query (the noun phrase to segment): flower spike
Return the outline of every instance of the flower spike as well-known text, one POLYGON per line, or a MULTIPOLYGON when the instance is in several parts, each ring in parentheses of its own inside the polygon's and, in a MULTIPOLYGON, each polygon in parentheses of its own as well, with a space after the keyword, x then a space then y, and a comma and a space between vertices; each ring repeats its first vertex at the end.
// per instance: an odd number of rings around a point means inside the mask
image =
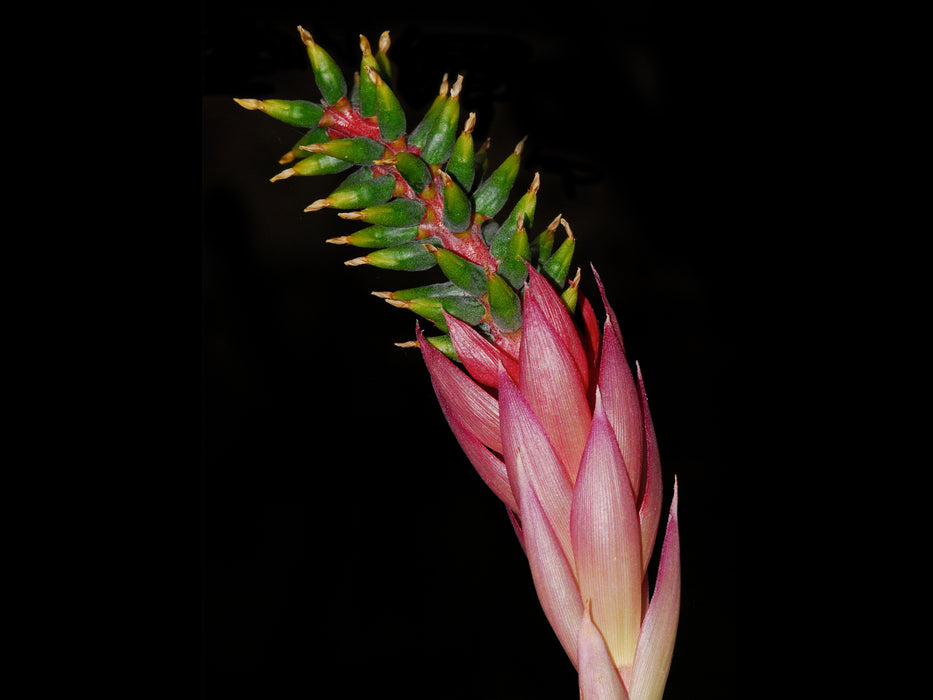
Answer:
POLYGON ((432 271, 434 278, 399 290, 371 292, 391 306, 415 316, 415 338, 395 345, 419 350, 441 412, 469 463, 503 506, 528 563, 530 577, 543 612, 578 675, 582 700, 662 700, 673 654, 680 609, 680 550, 676 477, 653 592, 647 577, 664 508, 659 445, 640 365, 630 366, 618 317, 610 305, 603 279, 590 266, 604 309, 600 317, 581 287, 581 267, 570 280, 578 240, 564 215, 549 213, 545 229, 534 229, 542 182, 537 172, 520 197, 512 192, 521 169, 525 138, 494 168, 489 138, 477 147, 473 138, 477 113, 462 108, 464 76, 442 79, 438 92, 417 122, 410 122, 390 85, 389 32, 381 34, 377 50, 360 34, 360 64, 350 90, 334 59, 299 27, 323 101, 236 99, 238 106, 307 130, 279 162, 286 167, 271 180, 349 172, 330 193, 306 206, 309 213, 333 208, 339 218, 362 224, 355 232, 328 238, 327 243, 367 249, 344 265, 411 272, 432 271), (469 114, 461 127, 461 110, 469 114))

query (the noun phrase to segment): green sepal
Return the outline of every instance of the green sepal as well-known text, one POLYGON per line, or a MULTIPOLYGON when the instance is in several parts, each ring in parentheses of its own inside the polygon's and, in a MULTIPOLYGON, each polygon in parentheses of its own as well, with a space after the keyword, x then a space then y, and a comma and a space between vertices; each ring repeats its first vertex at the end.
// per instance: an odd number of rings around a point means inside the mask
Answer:
MULTIPOLYGON (((373 251, 352 264, 368 264, 381 269, 408 271, 421 271, 429 269, 436 265, 436 259, 424 247, 421 241, 412 241, 412 242, 373 251)), ((439 238, 433 237, 424 241, 432 241, 436 244, 440 243, 439 238)))
POLYGON ((526 228, 532 225, 535 211, 539 179, 536 177, 532 185, 514 206, 506 220, 501 226, 490 244, 490 252, 495 258, 500 259, 504 257, 510 245, 511 240, 518 227, 519 218, 523 220, 523 224, 526 228))
POLYGON ((396 291, 391 293, 391 298, 403 300, 409 300, 417 298, 432 298, 462 295, 467 293, 451 281, 443 282, 430 284, 396 291))
POLYGON ((415 128, 408 136, 406 140, 409 145, 422 149, 436 121, 448 99, 447 95, 448 91, 447 75, 445 74, 441 85, 440 92, 435 98, 425 115, 415 128))
POLYGON ((343 97, 347 95, 347 86, 345 78, 333 58, 322 48, 315 43, 310 33, 299 26, 299 31, 306 46, 316 83, 323 97, 327 103, 333 105, 343 97))
POLYGON ((517 294, 503 277, 494 273, 487 277, 488 303, 492 319, 499 329, 505 332, 512 332, 520 329, 522 321, 521 301, 517 294))
MULTIPOLYGON (((471 121, 468 121, 467 125, 455 142, 445 170, 463 190, 468 192, 472 186, 475 173, 475 158, 471 121)), ((473 119, 472 113, 469 120, 473 119)))
POLYGON ((366 73, 375 86, 375 101, 377 118, 381 137, 388 142, 394 141, 404 133, 406 128, 406 119, 405 114, 395 94, 375 69, 367 68, 366 73))
POLYGON ((558 286, 559 289, 563 287, 566 282, 575 249, 575 239, 571 236, 562 242, 558 248, 545 262, 542 266, 542 273, 558 286))
POLYGON ((447 160, 451 153, 452 148, 457 135, 456 131, 459 120, 460 110, 459 93, 463 77, 459 77, 451 91, 451 95, 443 105, 425 140, 425 144, 420 153, 421 158, 430 165, 438 165, 447 160))
POLYGON ((525 226, 520 226, 511 238, 507 251, 498 265, 497 272, 508 281, 513 288, 518 289, 524 284, 528 273, 526 262, 531 256, 530 246, 525 226))
POLYGON ((401 151, 393 156, 394 164, 399 173, 417 194, 422 192, 434 181, 429 168, 423 160, 414 154, 405 151, 401 151))
POLYGON ((455 252, 429 244, 425 244, 425 248, 435 257, 441 270, 448 279, 463 290, 475 296, 479 296, 486 292, 486 276, 484 268, 464 258, 455 252))
POLYGON ((485 307, 479 300, 472 296, 458 295, 456 296, 429 298, 416 298, 405 302, 405 308, 431 321, 443 332, 448 332, 448 327, 444 318, 444 311, 470 325, 474 325, 480 322, 485 314, 485 307))
POLYGON ((492 217, 500 210, 507 200, 519 170, 522 147, 524 142, 522 140, 515 149, 490 175, 477 189, 474 195, 475 211, 483 216, 492 217))
POLYGON ((413 241, 418 238, 419 226, 399 227, 390 227, 379 225, 373 225, 344 237, 344 242, 357 247, 368 248, 379 248, 395 246, 413 241))
MULTIPOLYGON (((398 197, 387 202, 366 207, 360 211, 340 215, 344 218, 359 220, 372 224, 376 224, 391 227, 407 227, 419 224, 424 215, 425 207, 419 200, 398 197)), ((390 175, 383 176, 392 178, 394 188, 394 176, 390 175)))
POLYGON ((353 181, 348 184, 344 183, 325 198, 328 206, 340 209, 361 209, 385 203, 392 195, 396 184, 394 176, 390 174, 385 174, 377 177, 365 178, 353 181))
POLYGON ((443 182, 443 224, 451 233, 459 233, 465 231, 472 223, 473 206, 469 196, 446 172, 441 171, 440 175, 443 182))

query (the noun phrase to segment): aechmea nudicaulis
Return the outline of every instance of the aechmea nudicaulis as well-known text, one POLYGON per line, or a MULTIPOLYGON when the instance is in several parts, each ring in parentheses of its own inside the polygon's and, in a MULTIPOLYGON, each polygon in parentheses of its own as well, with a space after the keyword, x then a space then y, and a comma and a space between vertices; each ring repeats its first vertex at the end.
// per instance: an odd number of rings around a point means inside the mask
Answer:
POLYGON ((506 207, 520 171, 523 140, 495 167, 489 161, 489 143, 474 144, 475 114, 461 115, 462 76, 444 76, 437 96, 420 121, 411 125, 391 86, 388 31, 381 36, 375 54, 367 38, 360 36, 361 62, 352 83, 306 30, 299 28, 322 100, 236 99, 239 104, 308 131, 279 162, 287 166, 271 180, 316 175, 343 177, 330 194, 307 205, 306 212, 336 208, 340 217, 361 222, 359 231, 327 241, 367 250, 345 264, 411 271, 436 270, 435 278, 418 287, 373 293, 392 305, 417 313, 415 340, 402 344, 420 348, 443 414, 475 470, 505 506, 526 555, 542 609, 577 671, 583 699, 661 699, 671 662, 679 615, 680 567, 676 480, 653 591, 646 575, 662 516, 662 488, 659 452, 640 369, 629 366, 617 320, 594 269, 605 313, 602 323, 579 287, 581 270, 571 271, 576 242, 569 224, 560 214, 535 228, 540 180, 536 174, 514 203, 506 207))

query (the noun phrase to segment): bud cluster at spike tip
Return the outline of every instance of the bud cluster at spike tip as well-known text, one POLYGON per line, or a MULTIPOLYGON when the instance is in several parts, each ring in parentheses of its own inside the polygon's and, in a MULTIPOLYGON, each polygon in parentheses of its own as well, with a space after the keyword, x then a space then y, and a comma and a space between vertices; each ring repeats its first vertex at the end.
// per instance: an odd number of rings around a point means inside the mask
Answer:
POLYGON ((646 574, 663 513, 659 452, 640 368, 633 373, 625 354, 619 324, 594 269, 606 316, 602 324, 579 287, 580 269, 570 278, 577 239, 560 213, 544 227, 534 225, 541 180, 536 173, 522 195, 509 204, 521 167, 524 138, 493 168, 488 140, 477 148, 472 137, 478 115, 472 111, 460 126, 463 76, 443 76, 438 93, 419 119, 408 119, 393 88, 388 32, 381 34, 376 55, 367 37, 360 35, 360 65, 349 82, 330 54, 299 26, 321 100, 236 99, 237 104, 306 131, 278 161, 289 167, 270 178, 273 182, 340 173, 342 178, 330 194, 307 205, 306 213, 335 208, 339 217, 365 224, 352 234, 326 239, 329 243, 367 249, 344 264, 410 271, 433 271, 438 278, 421 286, 372 293, 389 304, 417 315, 415 339, 397 345, 420 348, 441 408, 456 439, 481 478, 504 504, 525 552, 542 609, 579 674, 582 699, 660 700, 666 683, 679 618, 680 568, 676 478, 654 587, 646 574))
MULTIPOLYGON (((524 192, 510 207, 506 207, 519 174, 524 138, 497 165, 489 166, 489 141, 476 146, 472 137, 478 114, 470 112, 461 125, 461 96, 465 77, 443 75, 438 93, 419 120, 408 120, 393 89, 388 52, 391 43, 388 31, 381 35, 376 55, 368 38, 360 35, 361 60, 352 80, 347 80, 332 57, 305 28, 298 27, 321 98, 317 103, 304 99, 235 99, 244 108, 261 112, 287 124, 307 130, 278 161, 288 167, 269 178, 277 182, 303 176, 339 174, 342 179, 329 195, 307 204, 305 212, 334 209, 341 218, 367 224, 356 233, 327 239, 329 243, 368 249, 346 261, 347 265, 414 271, 435 269, 448 281, 464 285, 473 302, 448 305, 451 314, 469 324, 501 351, 515 357, 521 337, 521 304, 528 263, 544 274, 558 292, 564 291, 569 310, 574 311, 575 290, 568 289, 571 261, 566 243, 555 243, 555 225, 535 231, 533 225, 540 179, 536 173, 524 192), (492 218, 504 212, 501 223, 492 218)), ((443 316, 420 314, 418 303, 402 306, 429 320, 437 333, 428 340, 457 361, 443 316)))

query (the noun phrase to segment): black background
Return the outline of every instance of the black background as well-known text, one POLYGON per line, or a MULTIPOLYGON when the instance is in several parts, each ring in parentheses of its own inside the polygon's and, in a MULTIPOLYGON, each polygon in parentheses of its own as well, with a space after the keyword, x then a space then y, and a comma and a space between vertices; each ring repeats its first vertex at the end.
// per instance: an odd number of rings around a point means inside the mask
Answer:
POLYGON ((563 7, 497 15, 491 8, 455 8, 429 16, 409 5, 401 14, 277 1, 245 6, 205 2, 202 21, 203 165, 203 686, 205 698, 369 697, 391 692, 414 698, 577 698, 576 675, 541 613, 523 556, 503 510, 463 457, 440 414, 419 354, 391 344, 413 338, 414 317, 369 295, 369 291, 409 287, 415 277, 341 264, 359 251, 322 242, 360 227, 327 210, 306 214, 301 209, 334 188, 334 178, 295 178, 270 184, 280 158, 302 132, 234 104, 232 97, 312 99, 319 97, 296 26, 303 25, 351 74, 358 66, 358 36, 391 31, 399 97, 409 108, 410 127, 435 95, 443 73, 464 73, 463 113, 477 111, 476 137, 492 136, 491 161, 498 164, 525 135, 529 136, 516 194, 541 173, 536 230, 562 213, 578 238, 576 264, 584 266, 584 290, 602 311, 587 267, 596 264, 621 323, 629 358, 642 366, 661 447, 667 504, 677 474, 683 561, 681 625, 665 698, 736 698, 736 523, 731 397, 741 327, 733 316, 732 241, 736 204, 724 135, 736 118, 728 98, 741 89, 722 70, 719 19, 696 11, 662 13, 607 4, 599 11, 563 7))

